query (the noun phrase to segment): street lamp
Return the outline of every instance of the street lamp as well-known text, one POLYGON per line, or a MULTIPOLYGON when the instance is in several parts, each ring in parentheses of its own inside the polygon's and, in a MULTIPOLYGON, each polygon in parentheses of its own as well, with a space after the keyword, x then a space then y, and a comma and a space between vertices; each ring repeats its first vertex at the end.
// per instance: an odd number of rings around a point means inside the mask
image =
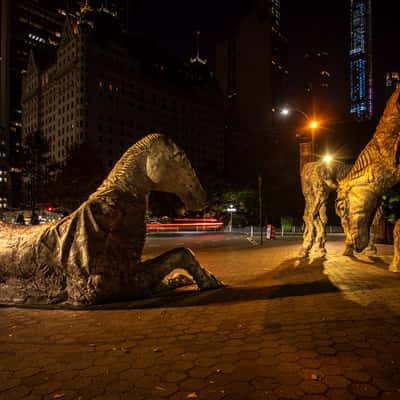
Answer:
POLYGON ((237 210, 233 205, 229 205, 229 207, 225 210, 230 213, 229 231, 230 232, 232 232, 233 217, 233 213, 237 211, 237 210))
POLYGON ((315 135, 315 131, 319 126, 319 125, 318 121, 309 117, 309 115, 302 110, 297 108, 285 108, 281 109, 280 114, 285 116, 289 115, 292 111, 300 113, 305 119, 308 123, 308 127, 310 128, 311 134, 312 159, 313 161, 315 157, 315 141, 314 137, 315 135))

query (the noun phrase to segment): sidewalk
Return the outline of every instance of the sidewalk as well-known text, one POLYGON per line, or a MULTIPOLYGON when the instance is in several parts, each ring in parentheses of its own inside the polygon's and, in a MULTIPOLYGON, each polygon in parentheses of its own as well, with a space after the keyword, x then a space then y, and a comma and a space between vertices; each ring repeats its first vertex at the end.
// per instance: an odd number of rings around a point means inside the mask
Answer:
POLYGON ((329 256, 325 262, 315 260, 308 264, 301 264, 295 257, 300 244, 291 242, 277 246, 254 247, 244 239, 244 244, 241 248, 205 249, 196 253, 202 263, 226 283, 227 288, 205 292, 186 291, 160 298, 77 310, 1 307, 0 312, 0 400, 23 399, 130 399, 212 400, 225 399, 300 399, 304 400, 391 399, 400 399, 400 276, 386 271, 392 249, 388 246, 379 246, 378 257, 347 258, 340 255, 344 245, 340 241, 328 243, 329 256))

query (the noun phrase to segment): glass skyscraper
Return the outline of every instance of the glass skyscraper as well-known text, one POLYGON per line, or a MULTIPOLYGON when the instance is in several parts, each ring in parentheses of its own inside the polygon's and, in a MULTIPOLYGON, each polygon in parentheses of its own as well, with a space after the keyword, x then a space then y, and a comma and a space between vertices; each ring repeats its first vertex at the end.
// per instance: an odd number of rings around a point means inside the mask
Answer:
POLYGON ((371 16, 372 18, 371 0, 351 0, 350 53, 350 114, 358 121, 362 121, 371 119, 373 115, 373 81, 372 58, 372 37, 371 16))

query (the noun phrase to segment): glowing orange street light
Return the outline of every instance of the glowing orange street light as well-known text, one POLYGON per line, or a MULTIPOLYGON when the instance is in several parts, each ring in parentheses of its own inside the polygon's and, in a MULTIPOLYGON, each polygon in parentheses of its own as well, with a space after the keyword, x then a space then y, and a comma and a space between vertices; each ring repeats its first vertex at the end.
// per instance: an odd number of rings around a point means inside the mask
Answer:
POLYGON ((319 123, 316 119, 311 119, 308 114, 301 110, 297 108, 284 108, 280 110, 280 114, 286 116, 290 114, 292 110, 293 111, 297 112, 303 115, 303 116, 308 123, 308 127, 310 128, 311 132, 311 136, 312 156, 312 160, 314 160, 314 153, 315 155, 314 146, 314 136, 315 130, 319 127, 319 123))
POLYGON ((315 146, 314 142, 315 142, 314 134, 316 129, 318 128, 319 124, 316 120, 311 120, 309 124, 309 126, 311 130, 311 137, 312 155, 312 160, 316 159, 315 158, 315 146))

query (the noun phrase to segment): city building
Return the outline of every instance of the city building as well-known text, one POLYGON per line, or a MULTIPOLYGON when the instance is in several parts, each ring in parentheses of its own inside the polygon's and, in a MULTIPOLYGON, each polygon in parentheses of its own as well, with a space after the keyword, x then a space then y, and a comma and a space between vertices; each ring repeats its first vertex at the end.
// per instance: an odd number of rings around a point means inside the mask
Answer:
POLYGON ((304 54, 304 62, 305 80, 304 85, 305 101, 304 108, 311 114, 320 115, 328 113, 329 105, 329 87, 331 79, 331 75, 329 63, 329 52, 322 50, 315 51, 309 51, 304 54))
POLYGON ((350 51, 349 55, 350 63, 350 114, 355 120, 359 122, 372 119, 374 111, 373 71, 372 46, 372 15, 371 0, 351 0, 350 31, 350 51))
MULTIPOLYGON (((92 8, 97 10, 111 15, 117 20, 120 27, 122 31, 127 31, 128 25, 128 8, 131 2, 128 0, 87 0, 86 3, 92 7, 92 8)), ((81 3, 85 3, 84 1, 76 0, 72 2, 74 7, 76 8, 81 3)), ((75 15, 77 10, 75 9, 75 15)))
POLYGON ((63 1, 51 0, 36 1, 28 0, 0 0, 0 16, 1 22, 0 49, 0 92, 1 96, 0 127, 0 147, 0 168, 2 173, 0 180, 0 208, 17 202, 18 183, 17 172, 18 156, 21 145, 21 108, 20 104, 21 92, 21 74, 26 67, 29 51, 33 47, 38 48, 57 43, 61 34, 61 28, 64 17, 60 13, 63 1))
MULTIPOLYGON (((21 148, 21 90, 22 74, 26 69, 30 49, 41 49, 49 47, 55 47, 59 44, 66 14, 77 20, 81 5, 90 6, 90 2, 85 0, 0 0, 0 20, 1 24, 0 45, 0 93, 1 97, 0 114, 0 207, 18 205, 20 190, 19 156, 21 148)), ((91 0, 95 3, 93 7, 111 15, 118 22, 122 29, 126 29, 127 23, 127 2, 123 0, 91 0)))
POLYGON ((217 48, 216 76, 224 96, 225 110, 225 126, 227 174, 235 176, 246 174, 258 167, 257 163, 261 157, 254 153, 265 146, 265 142, 275 135, 272 129, 272 110, 280 105, 285 95, 288 74, 287 61, 287 40, 280 29, 280 1, 257 0, 251 12, 242 18, 235 28, 217 48), (249 158, 250 162, 240 163, 236 161, 244 156, 249 158))
POLYGON ((216 83, 209 74, 204 72, 205 65, 196 61, 186 64, 168 56, 167 52, 158 48, 152 43, 122 33, 118 27, 111 29, 112 24, 108 13, 85 6, 79 19, 75 21, 67 16, 59 45, 44 55, 39 52, 31 52, 23 83, 22 109, 23 135, 40 130, 50 142, 50 156, 52 161, 64 163, 71 148, 85 142, 95 151, 104 168, 109 170, 129 146, 152 131, 165 133, 182 146, 200 176, 218 175, 222 172, 224 164, 223 121, 223 102, 216 83))

